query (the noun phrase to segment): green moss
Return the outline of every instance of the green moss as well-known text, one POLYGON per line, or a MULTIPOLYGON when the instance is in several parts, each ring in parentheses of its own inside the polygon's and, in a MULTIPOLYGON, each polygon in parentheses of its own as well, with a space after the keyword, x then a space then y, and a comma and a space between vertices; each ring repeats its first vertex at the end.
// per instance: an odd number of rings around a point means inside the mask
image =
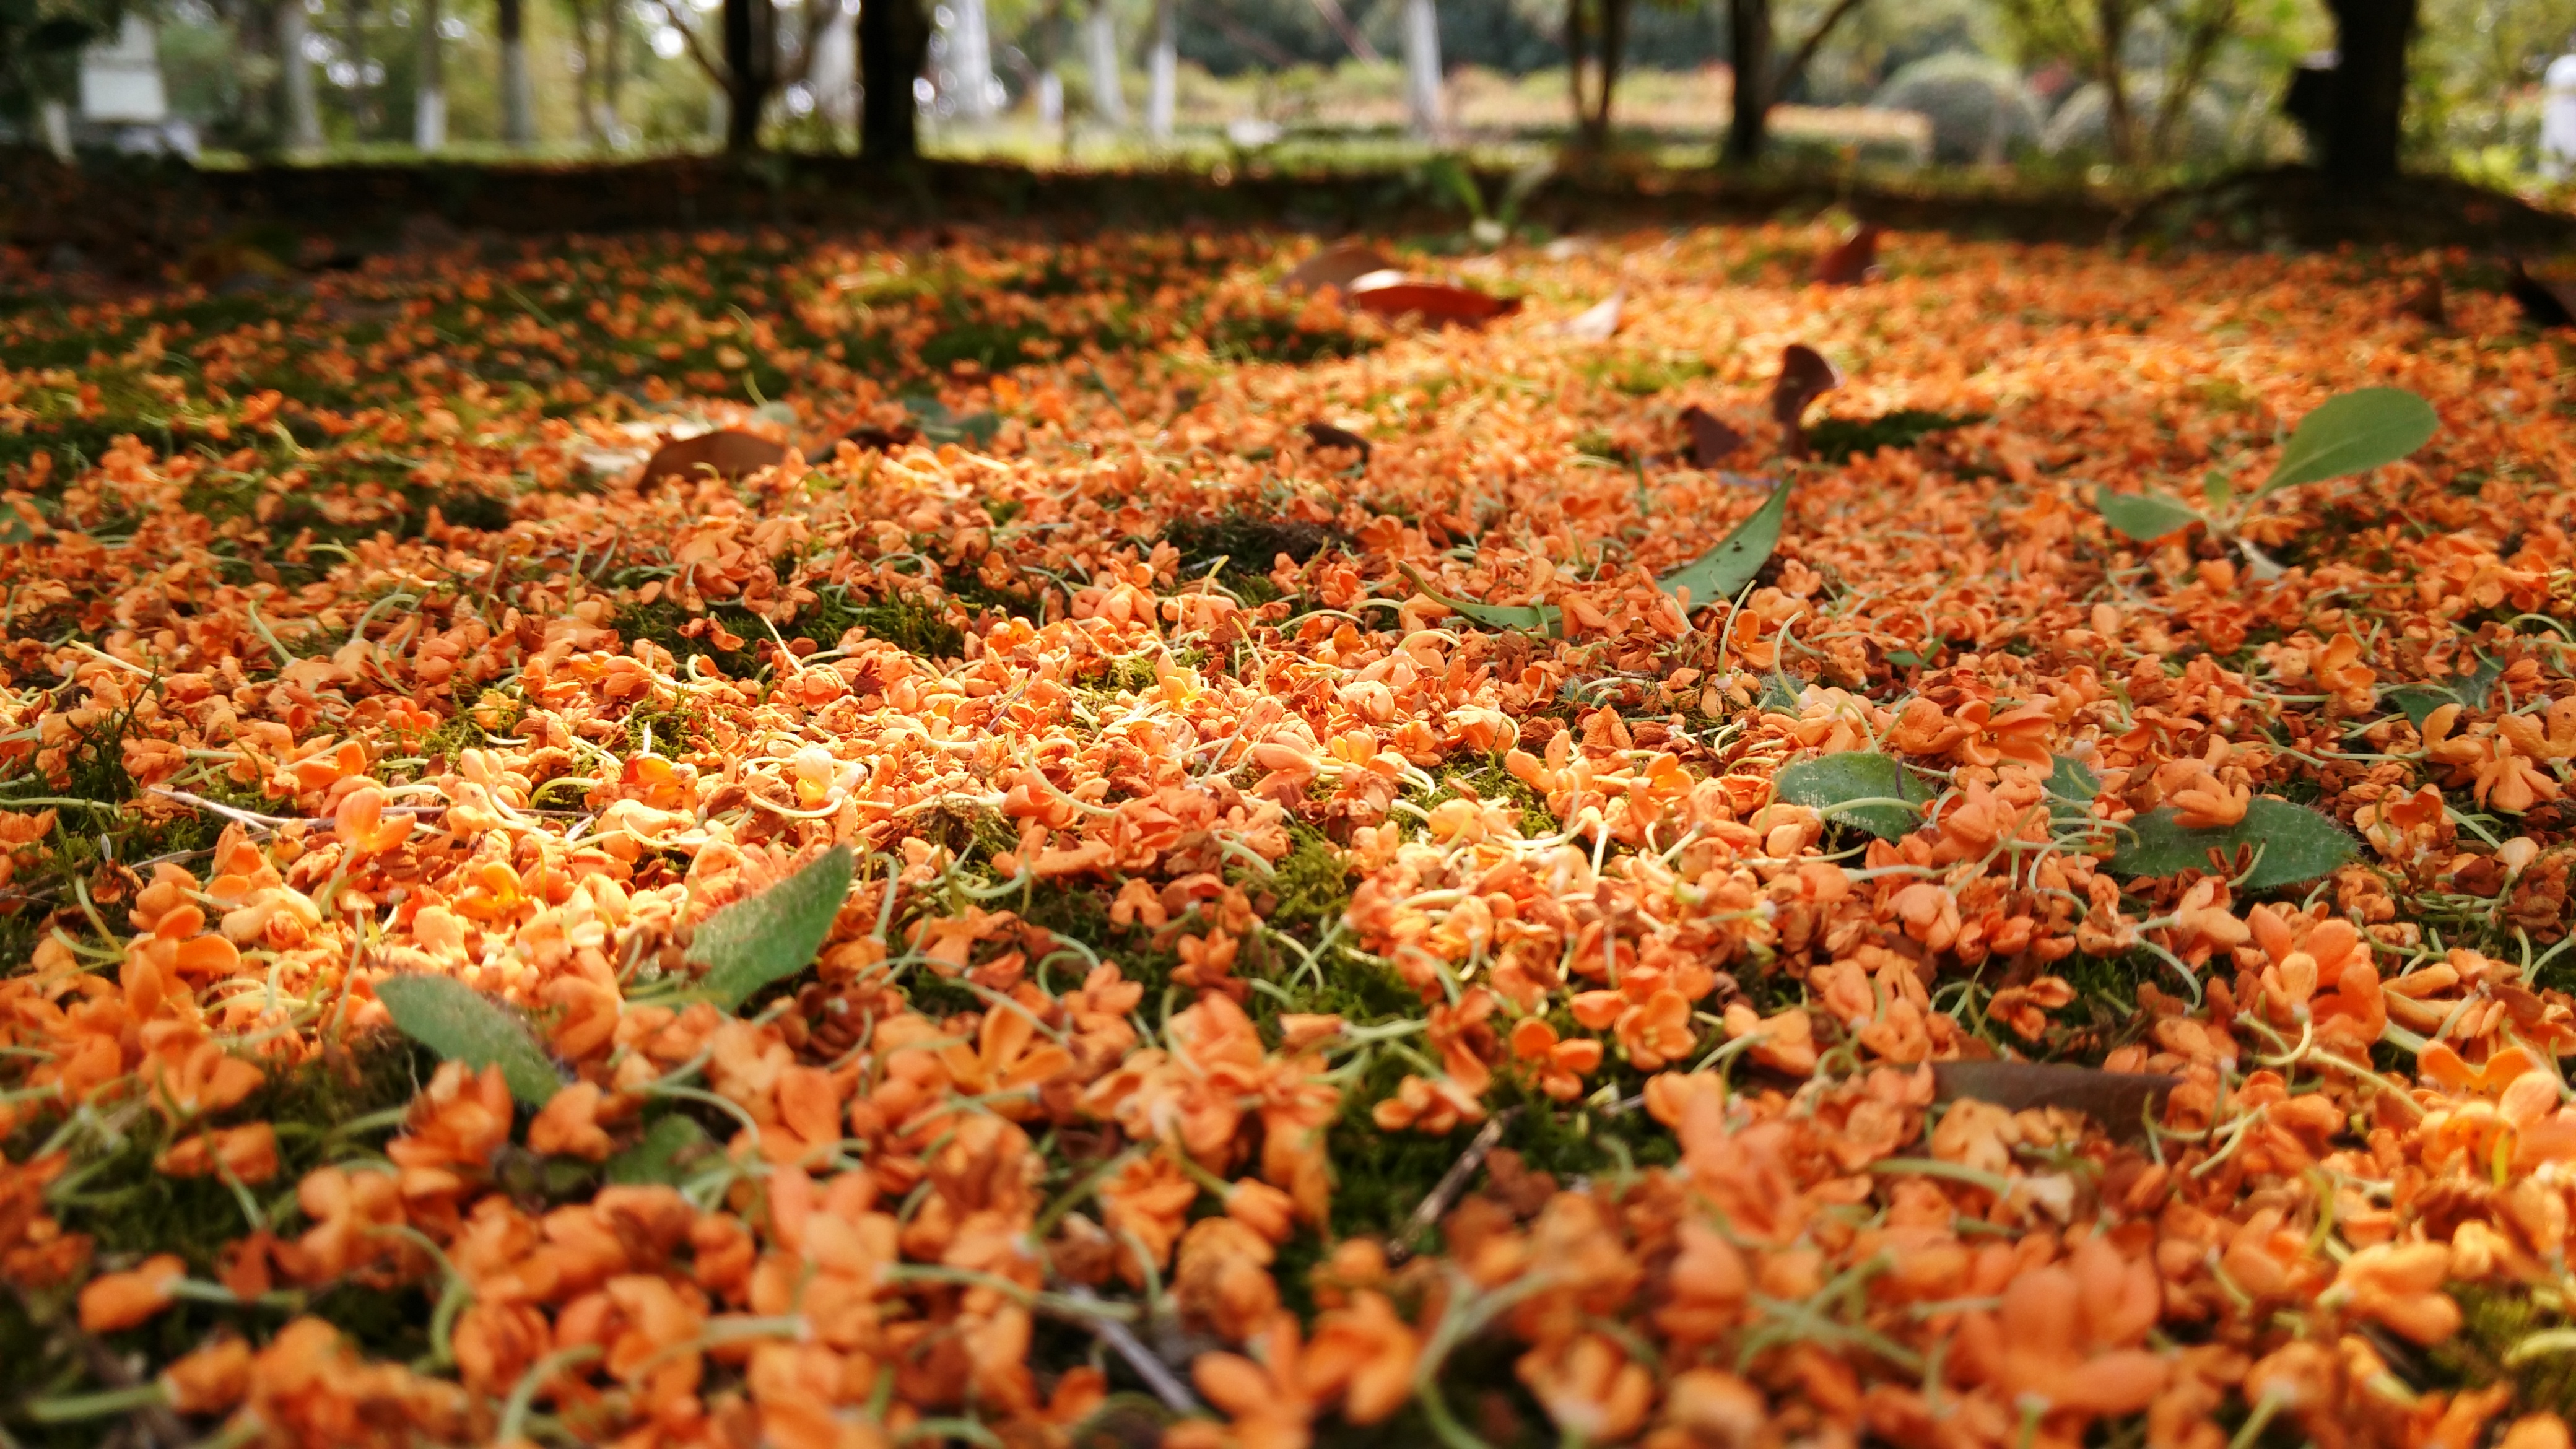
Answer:
POLYGON ((1883 448, 1910 449, 1931 433, 1952 429, 1983 420, 1984 414, 1953 414, 1917 409, 1903 409, 1867 419, 1824 418, 1807 429, 1808 442, 1817 457, 1833 462, 1854 456, 1870 456, 1883 448))
POLYGON ((1502 752, 1490 752, 1482 762, 1471 768, 1451 767, 1447 772, 1450 779, 1473 792, 1480 800, 1505 802, 1517 806, 1520 813, 1519 828, 1524 836, 1535 837, 1558 834, 1563 827, 1548 807, 1544 795, 1509 772, 1502 752))
POLYGON ((2510 1361, 2511 1349, 2535 1333, 2569 1328, 2565 1313, 2542 1308, 2525 1292, 2455 1282, 2448 1288, 2463 1310, 2463 1329, 2452 1339, 2422 1351, 2430 1388, 2473 1387, 2508 1381, 2514 1388, 2517 1413, 2552 1411, 2563 1416, 2576 1413, 2576 1356, 2560 1353, 2539 1353, 2516 1365, 2510 1361))
POLYGON ((963 655, 964 632, 947 619, 945 609, 912 596, 897 596, 882 602, 849 610, 850 622, 872 636, 924 659, 952 659, 963 655))

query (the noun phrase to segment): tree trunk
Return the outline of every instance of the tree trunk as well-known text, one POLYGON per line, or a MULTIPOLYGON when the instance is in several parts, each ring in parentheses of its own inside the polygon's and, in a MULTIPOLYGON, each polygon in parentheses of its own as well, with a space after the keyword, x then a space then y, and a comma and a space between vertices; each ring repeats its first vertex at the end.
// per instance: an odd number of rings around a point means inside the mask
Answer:
POLYGON ((322 142, 311 62, 304 52, 310 24, 302 0, 283 0, 279 8, 278 43, 281 72, 280 98, 282 106, 281 124, 286 148, 294 152, 318 149, 322 142))
POLYGON ((1732 117, 1724 153, 1725 164, 1735 167, 1750 167, 1758 162, 1767 140, 1767 120, 1772 101, 1772 73, 1775 41, 1770 0, 1728 0, 1733 78, 1732 117))
POLYGON ((442 0, 418 0, 416 37, 418 46, 414 126, 414 144, 425 153, 445 147, 447 136, 447 113, 443 74, 442 0))
POLYGON ((576 105, 579 134, 586 148, 599 148, 606 140, 599 128, 595 99, 597 84, 597 51, 593 43, 590 0, 566 0, 573 33, 576 105))
POLYGON ((994 75, 989 24, 984 0, 949 0, 953 20, 949 33, 950 70, 958 91, 956 106, 959 115, 974 122, 990 121, 996 113, 994 75))
POLYGON ((863 0, 859 21, 860 72, 862 80, 862 155, 877 161, 908 161, 918 156, 917 105, 913 89, 927 55, 930 25, 921 0, 863 0))
POLYGON ((623 146, 627 132, 622 124, 621 97, 625 77, 623 5, 617 0, 610 0, 602 8, 601 39, 602 69, 598 126, 612 147, 623 146))
POLYGON ((1085 25, 1085 40, 1092 92, 1092 108, 1095 116, 1104 125, 1115 128, 1124 126, 1127 122, 1117 50, 1114 19, 1108 0, 1093 0, 1085 25))
POLYGON ((1598 86, 1591 129, 1594 149, 1606 149, 1609 144, 1613 101, 1622 63, 1631 0, 1600 0, 1602 6, 1598 86))
POLYGON ((2402 121, 2407 75, 2407 49, 2417 20, 2417 0, 2327 0, 2336 24, 2338 58, 2323 130, 2323 170, 2340 180, 2368 183, 2393 179, 2398 175, 2402 121))
POLYGON ((503 143, 518 149, 534 145, 535 133, 533 92, 524 39, 524 0, 498 0, 498 21, 500 60, 500 99, 503 143))
POLYGON ((1577 145, 1587 147, 1591 144, 1589 124, 1590 111, 1584 85, 1584 67, 1588 44, 1584 7, 1585 0, 1566 0, 1563 42, 1568 64, 1570 99, 1577 145))
POLYGON ((1441 67, 1437 21, 1433 0, 1405 0, 1403 19, 1403 48, 1407 77, 1407 94, 1413 129, 1418 136, 1430 139, 1439 135, 1445 125, 1441 110, 1441 67))
POLYGON ((2097 81, 2104 86, 2106 138, 2113 163, 2127 167, 2138 159, 2135 128, 2122 58, 2132 19, 2125 0, 2097 0, 2098 32, 2097 81))
POLYGON ((771 0, 724 0, 721 12, 722 39, 727 98, 725 144, 729 154, 746 154, 757 149, 760 116, 777 77, 775 10, 771 0))
POLYGON ((345 91, 345 102, 355 137, 361 141, 376 139, 381 123, 376 88, 367 83, 367 33, 370 27, 366 0, 343 0, 343 44, 358 78, 345 91))
POLYGON ((1174 0, 1156 0, 1154 39, 1149 61, 1147 121, 1148 137, 1156 143, 1168 143, 1172 137, 1176 118, 1177 50, 1174 0))

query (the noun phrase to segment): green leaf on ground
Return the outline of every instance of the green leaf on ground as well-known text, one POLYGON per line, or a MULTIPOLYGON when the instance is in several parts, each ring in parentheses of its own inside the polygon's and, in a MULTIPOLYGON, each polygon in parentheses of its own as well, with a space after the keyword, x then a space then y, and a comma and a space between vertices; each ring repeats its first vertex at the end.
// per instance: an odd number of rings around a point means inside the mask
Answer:
POLYGON ((1775 775, 1775 791, 1781 800, 1818 809, 1829 821, 1852 824, 1878 837, 1892 839, 1912 831, 1920 822, 1922 806, 1934 798, 1921 779, 1890 756, 1857 750, 1793 762, 1775 775))
POLYGON ((2226 829, 2186 829, 2179 824, 2177 812, 2168 806, 2138 817, 2131 823, 2135 834, 2111 856, 2107 867, 2115 874, 2136 877, 2165 877, 2187 870, 2211 870, 2209 852, 2216 848, 2223 860, 2234 862, 2243 847, 2257 847, 2261 855, 2240 889, 2257 891, 2320 878, 2354 855, 2357 843, 2339 823, 2317 812, 2273 797, 2252 799, 2241 822, 2226 829))
POLYGON ((721 909, 699 927, 685 959, 709 967, 699 982, 702 992, 729 1011, 735 1010, 764 986, 794 974, 812 963, 847 895, 855 872, 852 852, 845 843, 833 847, 803 869, 761 893, 721 909))
POLYGON ((1543 633, 1552 638, 1562 638, 1562 613, 1555 605, 1502 606, 1478 603, 1446 595, 1437 590, 1411 564, 1399 564, 1400 568, 1426 596, 1464 617, 1490 627, 1543 633))
POLYGON ((2276 490, 2363 471, 2402 459, 2427 443, 2438 429, 2438 414, 2424 398, 2406 389, 2381 387, 2356 390, 2331 398, 2303 418, 2294 430, 2275 469, 2253 495, 2259 498, 2276 490))
POLYGON ((458 1061, 477 1070, 499 1065, 515 1099, 532 1106, 542 1106, 563 1086, 560 1075, 519 1014, 452 976, 405 972, 378 982, 375 995, 385 1004, 398 1030, 429 1047, 444 1060, 458 1061))
POLYGON ((1784 479, 1758 509, 1696 561, 1659 579, 1659 588, 1678 597, 1686 587, 1692 607, 1702 607, 1733 599, 1757 574, 1776 548, 1782 531, 1791 485, 1784 479))
POLYGON ((2380 704, 2400 710, 2412 725, 2420 730, 2431 713, 2445 705, 2461 702, 2451 689, 2438 685, 2417 683, 2399 686, 2383 691, 2379 700, 2380 704))
POLYGON ((2096 492, 2096 506, 2106 521, 2123 534, 2139 542, 2153 542, 2202 519, 2202 515, 2183 503, 2161 495, 2115 493, 2104 487, 2096 492))
POLYGON ((2052 760, 2052 771, 2046 783, 2053 827, 2060 830, 2093 821, 2092 806, 2100 787, 2100 779, 2084 762, 2068 756, 2054 756, 2052 760))
POLYGON ((606 1181, 619 1185, 676 1185, 688 1178, 697 1163, 720 1148, 700 1124, 686 1115, 673 1111, 654 1120, 634 1144, 609 1159, 605 1165, 606 1181))

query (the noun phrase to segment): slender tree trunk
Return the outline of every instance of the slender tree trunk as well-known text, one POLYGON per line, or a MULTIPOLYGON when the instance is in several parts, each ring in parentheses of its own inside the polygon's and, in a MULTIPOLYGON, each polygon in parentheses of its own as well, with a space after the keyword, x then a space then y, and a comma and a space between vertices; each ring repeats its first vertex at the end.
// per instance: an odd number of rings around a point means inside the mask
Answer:
POLYGON ((1728 0, 1733 77, 1732 118, 1724 152, 1725 163, 1734 167, 1749 167, 1758 162, 1767 140, 1767 122, 1773 94, 1772 73, 1775 42, 1770 0, 1728 0))
POLYGON ((727 81, 726 150, 741 155, 757 149, 761 113, 776 82, 778 65, 773 0, 724 0, 721 13, 724 64, 727 81))
POLYGON ((1403 50, 1407 75, 1407 96, 1415 134, 1428 138, 1437 136, 1445 126, 1441 110, 1441 67, 1437 18, 1432 0, 1405 0, 1403 19, 1403 50))
POLYGON ((927 56, 930 26, 922 0, 863 0, 858 25, 862 85, 862 155, 878 161, 907 161, 918 156, 917 103, 912 89, 927 56))
POLYGON ((1153 43, 1149 59, 1147 125, 1148 137, 1158 144, 1168 143, 1172 137, 1176 116, 1177 59, 1175 0, 1157 0, 1153 43))
POLYGON ((960 92, 956 99, 958 114, 974 122, 989 121, 995 115, 993 55, 985 0, 949 0, 953 20, 949 35, 950 68, 960 92))
POLYGON ((1589 109, 1584 82, 1584 68, 1588 44, 1584 0, 1566 0, 1563 42, 1568 64, 1569 94, 1577 144, 1586 147, 1590 146, 1589 109))
POLYGON ((573 32, 576 105, 579 136, 586 148, 598 148, 605 140, 599 129, 594 99, 597 86, 597 54, 592 37, 590 0, 565 0, 573 32))
POLYGON ((281 123, 286 148, 292 151, 318 150, 322 142, 312 64, 304 52, 310 23, 302 0, 283 0, 278 11, 278 44, 281 69, 280 99, 282 107, 281 123))
POLYGON ((1104 125, 1115 128, 1126 126, 1128 117, 1124 101, 1113 14, 1108 0, 1093 0, 1085 24, 1085 41, 1092 92, 1092 109, 1097 119, 1104 125))
POLYGON ((355 137, 362 141, 376 138, 380 119, 375 101, 376 90, 366 82, 368 14, 367 0, 344 0, 342 7, 343 45, 357 73, 356 80, 345 92, 345 103, 355 137))
POLYGON ((625 76, 624 67, 625 33, 623 0, 606 0, 602 7, 601 30, 602 73, 601 78, 599 127, 612 147, 622 146, 626 132, 622 120, 621 98, 625 76))
POLYGON ((1595 102, 1596 108, 1592 129, 1594 149, 1606 149, 1609 144, 1614 94, 1622 65, 1631 0, 1600 0, 1602 5, 1598 86, 1595 102))
POLYGON ((535 143, 534 100, 524 38, 524 0, 498 0, 502 140, 513 148, 525 148, 535 143))
POLYGON ((418 0, 416 15, 417 65, 414 128, 414 143, 420 151, 435 151, 444 147, 447 140, 447 113, 443 71, 442 0, 418 0))
POLYGON ((2105 121, 2109 149, 2114 163, 2125 166, 2135 163, 2137 156, 2135 126, 2122 58, 2130 28, 2131 15, 2126 0, 2097 0, 2098 31, 2097 80, 2105 87, 2105 121))
POLYGON ((2407 66, 2407 50, 2417 21, 2417 0, 2327 0, 2336 23, 2338 58, 2323 135, 2323 169, 2330 175, 2349 182, 2374 183, 2398 176, 2407 66))

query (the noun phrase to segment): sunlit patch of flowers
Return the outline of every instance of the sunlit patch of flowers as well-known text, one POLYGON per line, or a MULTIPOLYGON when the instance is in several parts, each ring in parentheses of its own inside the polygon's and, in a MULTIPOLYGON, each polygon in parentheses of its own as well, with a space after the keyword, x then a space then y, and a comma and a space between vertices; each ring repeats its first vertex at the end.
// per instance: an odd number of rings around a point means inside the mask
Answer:
POLYGON ((1821 232, 1775 226, 1511 251, 1457 270, 1526 304, 1483 330, 1425 330, 1270 286, 1302 246, 1264 237, 624 240, 376 265, 240 319, 191 291, 10 317, 0 339, 55 359, 0 366, 0 904, 13 954, 0 988, 0 1339, 66 1363, 0 1419, 65 1426, 136 1414, 235 1443, 1090 1444, 1287 1449, 1372 1425, 1406 1443, 2182 1445, 2569 1443, 2529 1364, 2569 1352, 2570 1093, 2576 558, 2555 353, 2480 294, 2438 335, 2394 310, 2415 260, 2119 257, 1893 238, 1889 280, 1831 292, 1803 280, 1821 232), (2196 530, 2137 546, 2092 511, 2097 486, 2195 497, 2260 478, 2281 420, 2369 383, 2431 398, 2442 433, 2410 462, 2266 499, 2231 546, 2196 530), (409 1056, 417 1080, 336 1118, 309 1105, 397 1043, 378 986, 401 972, 451 977, 523 1014, 558 1080, 538 1103, 500 1067, 409 1056), (841 845, 861 864, 816 959, 734 1012, 701 991, 700 927, 841 845), (2260 850, 2151 878, 2109 863, 2145 816, 2225 832, 2264 799, 2309 804, 2350 830, 2353 859, 2320 880, 2256 890, 2260 850), (1791 341, 1820 347, 1848 379, 1824 410, 1853 423, 1918 409, 1950 426, 1875 454, 1783 460, 1760 397, 1791 341), (2137 1119, 1942 1091, 1938 1066, 2058 1060, 2171 1079, 2137 1119), (1738 597, 1680 601, 1655 582, 1726 535, 1780 479, 1795 486, 1781 548, 1738 597), (1885 833, 1774 788, 1784 766, 1864 751, 1923 788, 1885 833), (636 481, 654 442, 724 425, 792 450, 748 475, 636 481), (161 1191, 222 1215, 183 1242, 135 1242, 116 1214, 161 1191), (1689 466, 1680 417, 1698 405, 1755 440, 1735 472, 1689 466), (1434 597, 1558 610, 1555 631, 1482 625, 1434 597), (1625 327, 1602 343, 1554 327, 1618 288, 1625 327), (2501 1340, 2463 1310, 2499 1294, 2534 1305, 2501 1340), (1366 436, 1366 455, 1314 443, 1316 420, 1366 436))

